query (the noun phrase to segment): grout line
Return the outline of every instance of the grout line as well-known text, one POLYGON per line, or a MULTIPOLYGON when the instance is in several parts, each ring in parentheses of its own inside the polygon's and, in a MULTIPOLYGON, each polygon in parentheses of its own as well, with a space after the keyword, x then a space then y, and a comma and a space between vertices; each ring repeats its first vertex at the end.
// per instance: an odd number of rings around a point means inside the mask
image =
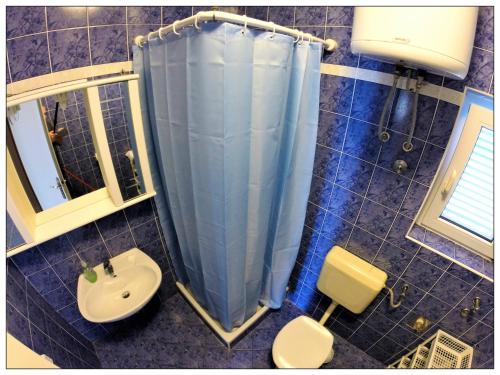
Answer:
MULTIPOLYGON (((127 54, 127 60, 130 60, 130 50, 129 31, 128 16, 128 12, 129 6, 126 6, 125 9, 125 24, 126 36, 127 54)), ((161 12, 162 7, 160 5, 160 14, 161 12)), ((160 21, 160 28, 161 26, 162 18, 160 21)))
MULTIPOLYGON (((38 36, 49 32, 49 30, 45 30, 45 31, 38 32, 27 34, 22 35, 14 37, 8 38, 6 38, 6 42, 7 42, 23 38, 28 37, 38 36)), ((45 20, 45 24, 47 25, 47 23, 45 20)), ((65 29, 59 29, 62 30, 67 30, 65 29)), ((50 31, 52 31, 51 29, 50 31)))
MULTIPOLYGON (((327 31, 328 16, 329 6, 326 6, 325 9, 325 21, 323 27, 323 39, 327 39, 326 33, 327 35, 326 29, 327 31)), ((322 59, 323 61, 323 57, 322 55, 322 59)))
MULTIPOLYGON (((491 335, 495 335, 494 334, 493 328, 492 331, 492 332, 487 335, 482 339, 478 341, 474 346, 473 344, 474 349, 476 347, 491 336, 491 335)), ((488 361, 487 359, 486 363, 488 361)), ((492 328, 494 327, 490 327, 492 328)))
POLYGON ((492 54, 495 52, 492 50, 487 49, 473 45, 473 48, 483 51, 488 52, 492 54))
POLYGON ((28 327, 31 344, 31 348, 34 348, 33 337, 33 335, 31 327, 30 310, 29 307, 28 295, 26 283, 28 283, 28 281, 25 277, 25 286, 24 290, 25 296, 26 305, 26 309, 28 324, 27 322, 28 327))
POLYGON ((50 47, 49 36, 48 32, 49 28, 48 29, 48 24, 47 7, 44 7, 45 18, 46 32, 47 50, 48 54, 49 66, 50 73, 53 73, 52 63, 50 47))
MULTIPOLYGON (((77 301, 74 301, 70 303, 56 310, 55 309, 56 313, 58 313, 64 309, 72 305, 78 304, 77 303, 77 301)), ((76 319, 70 322, 65 319, 70 325, 71 323, 76 321, 80 319, 79 317, 78 319, 76 319)))
MULTIPOLYGON (((124 208, 124 210, 122 210, 125 217, 126 222, 128 227, 128 229, 132 238, 136 248, 138 248, 138 246, 134 235, 132 231, 132 228, 130 224, 126 213, 124 208)), ((123 234, 125 232, 124 230, 123 234)))
POLYGON ((90 29, 90 20, 88 8, 87 6, 86 16, 87 22, 87 33, 88 39, 89 57, 89 61, 91 67, 93 65, 92 56, 91 44, 90 29))
MULTIPOLYGON (((12 76, 10 67, 9 58, 9 50, 6 46, 6 59, 7 69, 7 73, 9 76, 9 82, 12 83, 12 76)), ((7 42, 6 45, 7 47, 7 42)))

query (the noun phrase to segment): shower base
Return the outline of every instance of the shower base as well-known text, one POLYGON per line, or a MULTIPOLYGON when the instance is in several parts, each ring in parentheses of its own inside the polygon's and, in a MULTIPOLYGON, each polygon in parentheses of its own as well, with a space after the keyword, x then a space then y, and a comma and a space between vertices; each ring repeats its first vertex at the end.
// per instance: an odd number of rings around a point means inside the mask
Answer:
POLYGON ((179 290, 193 308, 197 311, 200 316, 219 337, 223 340, 226 345, 230 348, 232 342, 240 336, 263 316, 269 309, 267 306, 259 306, 255 314, 248 319, 240 326, 234 329, 230 332, 225 331, 220 323, 211 317, 206 311, 195 299, 191 292, 181 283, 177 281, 176 284, 179 290))

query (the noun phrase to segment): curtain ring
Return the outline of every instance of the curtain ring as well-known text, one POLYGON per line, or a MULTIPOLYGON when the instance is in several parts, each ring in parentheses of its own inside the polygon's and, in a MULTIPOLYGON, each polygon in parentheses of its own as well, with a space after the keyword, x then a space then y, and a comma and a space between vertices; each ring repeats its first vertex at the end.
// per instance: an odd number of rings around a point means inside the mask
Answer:
POLYGON ((273 33, 270 37, 270 39, 273 39, 275 37, 276 31, 276 26, 274 22, 269 22, 272 24, 273 28, 273 33))
POLYGON ((244 19, 244 29, 242 30, 242 34, 245 34, 247 31, 247 23, 248 21, 246 15, 243 15, 244 19))
POLYGON ((300 37, 300 31, 297 35, 297 39, 295 39, 293 43, 294 43, 294 44, 298 42, 300 37))
POLYGON ((309 38, 308 43, 312 43, 312 34, 309 33, 308 36, 308 40, 309 38))
POLYGON ((162 40, 163 40, 162 33, 162 29, 161 27, 158 31, 158 37, 162 40))
POLYGON ((198 13, 195 18, 194 25, 195 28, 199 31, 201 31, 201 27, 198 24, 198 13))
POLYGON ((171 25, 173 26, 173 30, 174 34, 178 35, 179 37, 181 34, 181 33, 176 31, 176 23, 180 22, 177 20, 171 25))
POLYGON ((147 41, 150 42, 151 38, 150 40, 150 35, 154 33, 153 32, 149 32, 147 35, 147 41))
POLYGON ((301 31, 300 33, 300 37, 301 39, 299 43, 297 44, 302 45, 304 41, 304 32, 301 31))

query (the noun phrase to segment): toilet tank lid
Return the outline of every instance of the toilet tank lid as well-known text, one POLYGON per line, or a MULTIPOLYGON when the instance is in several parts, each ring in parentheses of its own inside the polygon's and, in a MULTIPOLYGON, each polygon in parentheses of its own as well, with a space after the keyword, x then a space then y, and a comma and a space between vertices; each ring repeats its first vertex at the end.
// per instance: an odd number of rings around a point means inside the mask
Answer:
POLYGON ((375 289, 380 290, 384 287, 388 276, 385 272, 339 246, 334 246, 327 255, 325 262, 327 262, 334 267, 337 271, 341 272, 370 286, 375 289))

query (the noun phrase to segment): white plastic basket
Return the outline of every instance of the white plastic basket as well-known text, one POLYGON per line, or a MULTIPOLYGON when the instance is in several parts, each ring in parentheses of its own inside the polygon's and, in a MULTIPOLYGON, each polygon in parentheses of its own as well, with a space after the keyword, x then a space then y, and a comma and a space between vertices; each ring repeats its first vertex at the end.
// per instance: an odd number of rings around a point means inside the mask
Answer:
POLYGON ((405 369, 410 368, 411 360, 411 359, 405 356, 403 356, 399 362, 396 368, 401 369, 405 369))
POLYGON ((451 369, 456 368, 463 369, 470 368, 471 366, 473 354, 473 348, 461 341, 443 331, 438 330, 432 343, 428 360, 427 368, 436 368, 451 369))
POLYGON ((473 352, 473 348, 461 341, 439 329, 436 333, 427 339, 415 349, 414 349, 389 366, 391 368, 438 368, 447 369, 458 368, 460 369, 471 368, 473 352))
POLYGON ((426 368, 426 366, 429 354, 429 348, 428 348, 423 345, 419 345, 412 359, 409 367, 419 369, 426 368))

